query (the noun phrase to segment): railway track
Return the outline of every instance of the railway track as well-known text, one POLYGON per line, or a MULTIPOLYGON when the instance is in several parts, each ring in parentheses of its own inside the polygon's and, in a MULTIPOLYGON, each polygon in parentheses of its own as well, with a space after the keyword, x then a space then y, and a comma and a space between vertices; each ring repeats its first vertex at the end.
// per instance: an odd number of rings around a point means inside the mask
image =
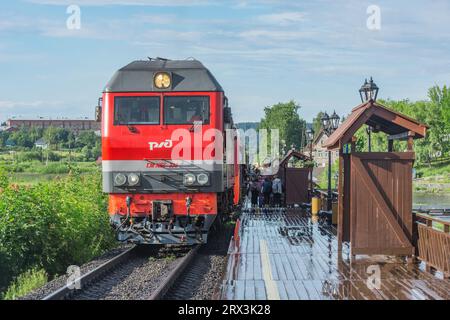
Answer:
POLYGON ((199 247, 194 247, 187 252, 185 247, 162 249, 158 252, 150 251, 154 248, 144 248, 148 251, 143 253, 141 248, 134 246, 114 257, 92 270, 69 282, 63 286, 46 295, 42 300, 76 300, 111 299, 149 299, 153 300, 162 299, 166 293, 177 279, 183 272, 185 268, 193 259, 199 247))
POLYGON ((154 291, 149 300, 161 300, 167 297, 166 295, 173 287, 177 282, 178 279, 181 278, 188 267, 193 261, 197 253, 201 246, 196 246, 185 256, 182 258, 176 266, 164 280, 160 285, 157 290, 154 291))
POLYGON ((135 299, 156 300, 169 299, 173 300, 184 299, 212 299, 222 280, 225 269, 228 246, 232 231, 232 227, 215 234, 207 244, 193 247, 140 247, 136 246, 129 248, 86 273, 62 286, 53 289, 39 298, 45 300, 98 300, 107 299, 118 300, 135 299), (76 290, 74 284, 78 285, 76 290))
POLYGON ((41 300, 62 300, 70 297, 74 292, 74 288, 78 282, 81 288, 87 287, 94 281, 105 275, 109 271, 123 263, 132 256, 132 255, 136 250, 137 246, 133 246, 111 259, 92 270, 76 279, 68 283, 64 286, 49 294, 41 300))
POLYGON ((208 243, 198 248, 195 253, 195 259, 191 259, 184 267, 184 271, 176 277, 176 280, 172 280, 172 284, 164 296, 165 300, 212 300, 217 299, 225 276, 227 261, 227 255, 232 233, 234 229, 231 227, 225 228, 213 235, 208 243))

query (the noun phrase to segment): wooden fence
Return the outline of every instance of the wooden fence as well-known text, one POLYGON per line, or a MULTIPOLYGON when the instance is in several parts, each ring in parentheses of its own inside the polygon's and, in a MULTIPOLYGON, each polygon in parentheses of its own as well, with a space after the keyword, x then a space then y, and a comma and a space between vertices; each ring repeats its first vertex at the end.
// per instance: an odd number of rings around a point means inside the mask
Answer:
POLYGON ((419 259, 425 262, 428 270, 434 268, 442 272, 445 277, 450 277, 450 236, 449 232, 450 228, 450 221, 446 221, 442 219, 423 214, 416 213, 417 233, 417 246, 419 259), (436 228, 438 225, 442 230, 436 228))

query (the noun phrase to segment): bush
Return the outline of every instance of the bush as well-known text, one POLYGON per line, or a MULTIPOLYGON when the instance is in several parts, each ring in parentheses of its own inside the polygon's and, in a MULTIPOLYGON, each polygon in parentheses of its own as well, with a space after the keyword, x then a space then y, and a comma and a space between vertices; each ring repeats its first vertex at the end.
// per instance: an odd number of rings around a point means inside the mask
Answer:
POLYGON ((42 269, 38 269, 34 268, 29 270, 18 276, 16 280, 9 286, 3 297, 4 300, 13 300, 19 297, 23 296, 40 287, 44 285, 47 281, 47 273, 42 269))
POLYGON ((114 236, 109 225, 107 210, 107 200, 101 189, 101 177, 100 173, 80 175, 72 174, 66 178, 49 182, 42 182, 32 186, 24 187, 10 184, 6 185, 5 175, 0 173, 0 189, 0 288, 5 287, 13 278, 31 268, 43 268, 50 276, 64 272, 67 265, 84 263, 114 245, 114 236))
POLYGON ((30 152, 22 152, 18 154, 18 161, 22 162, 26 161, 30 161, 34 160, 41 161, 42 157, 43 157, 42 153, 38 151, 32 151, 30 152))
POLYGON ((46 165, 42 165, 36 168, 33 171, 37 173, 44 174, 64 174, 69 173, 71 168, 70 168, 67 164, 56 162, 57 163, 51 162, 46 165))

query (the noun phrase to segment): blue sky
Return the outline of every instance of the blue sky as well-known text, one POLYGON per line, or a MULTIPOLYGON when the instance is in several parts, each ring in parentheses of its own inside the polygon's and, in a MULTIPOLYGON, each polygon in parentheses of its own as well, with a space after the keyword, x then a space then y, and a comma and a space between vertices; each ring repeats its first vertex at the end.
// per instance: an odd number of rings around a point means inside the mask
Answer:
POLYGON ((358 89, 366 77, 373 76, 380 88, 380 97, 384 98, 417 100, 426 98, 428 88, 434 85, 450 84, 450 0, 423 1, 331 0, 303 1, 247 0, 190 1, 174 0, 23 0, 19 1, 2 1, 0 5, 0 119, 4 120, 13 115, 25 117, 93 117, 95 104, 105 84, 117 69, 134 60, 157 56, 178 59, 193 57, 201 61, 212 71, 227 93, 236 121, 257 121, 262 117, 264 107, 282 101, 293 99, 301 106, 300 115, 310 121, 319 110, 335 110, 341 114, 347 114, 359 101, 358 89), (67 30, 67 8, 71 3, 81 7, 81 30, 67 30), (381 30, 369 30, 366 25, 368 5, 378 5, 381 11, 381 30))

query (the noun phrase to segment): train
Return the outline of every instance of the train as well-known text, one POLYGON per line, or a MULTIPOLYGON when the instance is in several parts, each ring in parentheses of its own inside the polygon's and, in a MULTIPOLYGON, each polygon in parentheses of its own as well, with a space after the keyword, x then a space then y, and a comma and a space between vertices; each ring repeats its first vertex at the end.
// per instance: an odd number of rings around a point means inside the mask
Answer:
POLYGON ((199 61, 194 59, 174 60, 159 58, 150 58, 132 62, 117 71, 106 85, 96 108, 96 117, 102 124, 102 174, 103 190, 109 197, 108 213, 118 241, 140 244, 179 244, 192 245, 207 242, 208 234, 213 224, 222 222, 239 203, 243 167, 239 162, 239 144, 230 106, 224 90, 209 70, 199 61))

